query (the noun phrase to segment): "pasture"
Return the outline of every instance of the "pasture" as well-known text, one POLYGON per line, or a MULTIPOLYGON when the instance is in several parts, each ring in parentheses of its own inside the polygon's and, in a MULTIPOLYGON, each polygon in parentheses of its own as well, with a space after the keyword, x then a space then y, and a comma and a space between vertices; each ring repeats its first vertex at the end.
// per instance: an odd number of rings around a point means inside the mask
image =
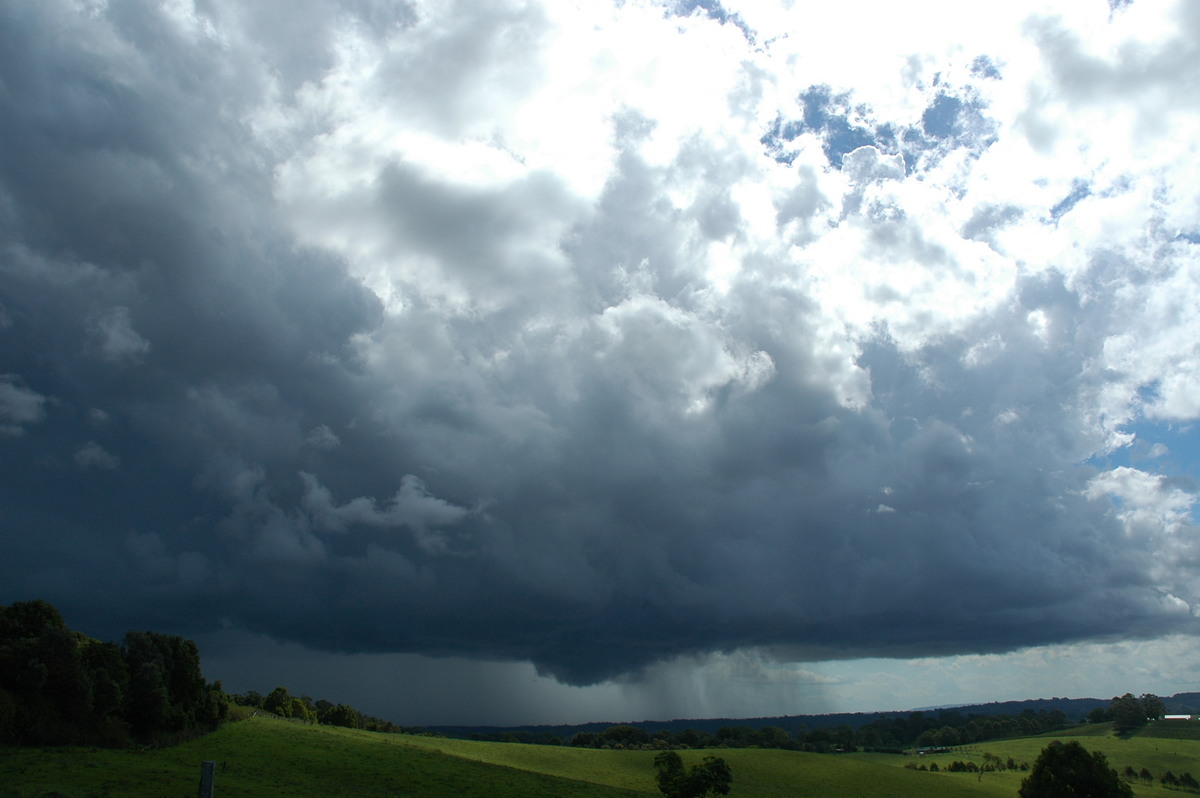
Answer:
MULTIPOLYGON (((600 798, 659 795, 653 780, 653 751, 605 750, 483 742, 404 735, 388 735, 259 717, 228 724, 210 735, 173 748, 143 752, 86 748, 0 748, 0 798, 155 798, 196 794, 200 761, 217 761, 216 794, 219 798, 366 796, 408 796, 412 798, 552 796, 600 798)), ((1064 734, 990 742, 927 757, 863 753, 832 755, 756 749, 728 749, 717 751, 733 768, 733 798, 780 798, 784 796, 924 798, 931 796, 1015 796, 1023 772, 949 773, 946 768, 955 760, 982 763, 984 753, 1031 764, 1049 740, 1079 738, 1089 750, 1102 750, 1119 773, 1127 764, 1159 775, 1164 771, 1200 773, 1200 740, 1144 734, 1119 739, 1106 727, 1082 727, 1064 734), (905 768, 908 762, 939 766, 939 773, 905 768)), ((1134 782, 1136 795, 1180 794, 1134 782)), ((681 751, 686 766, 699 761, 703 751, 681 751)))

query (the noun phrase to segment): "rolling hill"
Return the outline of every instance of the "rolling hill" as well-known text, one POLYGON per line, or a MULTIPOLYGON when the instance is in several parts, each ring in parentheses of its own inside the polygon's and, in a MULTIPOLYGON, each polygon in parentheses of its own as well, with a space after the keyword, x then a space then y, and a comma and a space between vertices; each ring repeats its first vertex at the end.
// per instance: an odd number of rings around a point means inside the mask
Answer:
MULTIPOLYGON (((0 748, 0 797, 9 798, 141 798, 194 794, 202 761, 217 761, 216 795, 246 797, 408 796, 412 798, 550 796, 609 798, 659 795, 653 780, 653 751, 621 751, 494 743, 434 737, 384 734, 305 724, 260 716, 226 725, 209 735, 172 748, 144 751, 85 748, 0 748)), ((1013 796, 1023 774, 1015 771, 983 774, 945 772, 954 759, 981 761, 984 753, 1031 762, 1051 737, 992 742, 931 757, 867 754, 826 755, 777 750, 731 749, 718 752, 733 768, 733 798, 781 798, 796 795, 916 798, 943 796, 1013 796), (927 771, 931 762, 939 762, 939 772, 927 771), (920 762, 926 771, 904 767, 920 762)), ((1110 726, 1083 727, 1056 736, 1063 739, 1079 737, 1089 749, 1104 750, 1114 768, 1147 768, 1154 773, 1200 771, 1200 739, 1179 739, 1185 732, 1200 738, 1200 730, 1157 724, 1128 739, 1113 737, 1110 726)), ((700 760, 701 751, 683 751, 685 765, 700 760)), ((1134 784, 1139 795, 1160 789, 1134 784)))

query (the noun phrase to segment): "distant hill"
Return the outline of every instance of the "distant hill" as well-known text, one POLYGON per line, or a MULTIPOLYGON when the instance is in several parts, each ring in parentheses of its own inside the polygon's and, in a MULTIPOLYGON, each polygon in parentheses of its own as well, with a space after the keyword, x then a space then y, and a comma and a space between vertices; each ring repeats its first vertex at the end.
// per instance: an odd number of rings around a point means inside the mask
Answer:
POLYGON ((1166 714, 1200 714, 1200 692, 1192 692, 1188 693, 1180 693, 1170 697, 1162 699, 1166 710, 1166 714))
MULTIPOLYGON (((757 729, 776 725, 789 733, 834 727, 844 725, 857 729, 879 720, 905 717, 918 712, 935 715, 941 712, 955 712, 978 715, 1019 715, 1027 710, 1038 712, 1060 710, 1072 721, 1081 721, 1094 709, 1108 707, 1111 698, 1061 698, 1055 697, 897 711, 741 718, 722 718, 595 722, 571 725, 477 726, 446 725, 426 727, 431 731, 450 737, 469 738, 475 735, 491 738, 508 733, 526 733, 542 736, 552 736, 567 740, 579 732, 598 732, 619 723, 627 723, 642 729, 651 735, 660 730, 679 731, 690 729, 712 733, 725 726, 746 726, 757 729)), ((1169 714, 1200 713, 1200 693, 1182 693, 1162 699, 1169 714)))

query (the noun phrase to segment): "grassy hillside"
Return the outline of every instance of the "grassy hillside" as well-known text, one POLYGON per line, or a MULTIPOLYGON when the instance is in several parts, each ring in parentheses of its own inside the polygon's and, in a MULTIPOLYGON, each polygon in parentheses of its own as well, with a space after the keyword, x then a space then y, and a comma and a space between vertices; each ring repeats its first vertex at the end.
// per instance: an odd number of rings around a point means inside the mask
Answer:
POLYGON ((1200 721, 1192 720, 1161 720, 1151 724, 1141 731, 1139 736, 1200 741, 1200 721))
POLYGON ((217 761, 215 796, 253 798, 349 796, 410 796, 414 798, 456 796, 496 797, 550 795, 577 798, 616 798, 638 794, 625 790, 453 757, 429 748, 410 744, 414 738, 290 723, 266 718, 257 718, 227 725, 211 735, 174 748, 143 753, 97 749, 42 749, 0 748, 0 795, 4 798, 33 798, 37 796, 65 796, 69 798, 157 798, 195 794, 199 781, 199 764, 206 759, 217 761))
MULTIPOLYGON (((889 796, 895 798, 924 798, 937 792, 938 781, 931 789, 930 774, 902 769, 903 758, 878 755, 861 759, 850 757, 775 750, 729 749, 716 752, 731 766, 734 779, 731 795, 737 798, 773 798, 800 794, 818 796, 889 796)), ((533 769, 567 778, 583 780, 659 796, 653 781, 653 751, 614 751, 489 743, 437 738, 417 738, 413 744, 477 761, 533 769)), ((954 783, 956 796, 987 796, 995 793, 970 783, 954 783)), ((698 763, 707 751, 681 751, 685 767, 698 763)))
MULTIPOLYGON (((1134 736, 1125 738, 1113 736, 1111 724, 1095 724, 1061 733, 1028 738, 980 743, 948 753, 923 757, 896 757, 892 760, 901 767, 907 762, 917 762, 927 766, 935 761, 942 771, 955 760, 982 762, 984 752, 992 753, 1004 760, 1010 757, 1017 762, 1033 763, 1043 748, 1053 739, 1078 739, 1087 750, 1104 752, 1110 765, 1120 773, 1129 765, 1139 772, 1144 767, 1154 775, 1155 783, 1149 786, 1134 782, 1132 786, 1136 795, 1181 795, 1186 794, 1157 787, 1157 778, 1168 769, 1178 776, 1187 771, 1200 778, 1200 738, 1184 739, 1156 736, 1164 727, 1156 723, 1134 736)), ((1014 796, 1025 773, 1013 772, 985 773, 980 781, 978 773, 947 773, 933 774, 960 781, 995 786, 995 795, 1014 796)))
MULTIPOLYGON (((440 798, 447 796, 555 796, 597 798, 659 795, 653 780, 653 752, 561 748, 380 734, 297 724, 261 717, 228 725, 212 735, 171 749, 143 752, 92 749, 42 749, 0 748, 0 797, 135 798, 195 794, 201 760, 217 760, 216 796, 270 796, 404 796, 440 798)), ((832 756, 769 750, 730 750, 721 752, 734 770, 734 797, 811 795, 923 797, 931 795, 929 775, 879 763, 832 756)), ((964 781, 953 795, 993 795, 964 781)), ((700 760, 701 752, 684 751, 685 764, 700 760)))
MULTIPOLYGON (((228 725, 209 736, 171 749, 143 752, 90 749, 40 749, 0 748, 0 798, 31 798, 55 796, 70 798, 145 798, 195 794, 201 760, 217 760, 216 796, 220 798, 267 796, 403 796, 437 798, 448 796, 551 796, 608 798, 658 795, 653 780, 653 752, 580 749, 380 734, 298 724, 260 717, 228 725)), ((941 755, 920 758, 878 754, 819 755, 777 750, 731 749, 718 752, 730 764, 734 777, 733 798, 780 798, 784 796, 926 798, 930 796, 1014 796, 1024 773, 944 773, 954 759, 982 762, 983 752, 1032 763, 1050 738, 1029 738, 987 743, 941 755), (903 767, 906 762, 938 763, 943 772, 919 772, 903 767)), ((1087 749, 1103 751, 1119 772, 1127 765, 1149 769, 1156 777, 1167 769, 1200 775, 1200 740, 1150 736, 1154 731, 1126 739, 1114 738, 1108 725, 1082 728, 1061 738, 1079 737, 1087 749)), ((1175 795, 1155 786, 1133 785, 1137 795, 1175 795)), ((703 752, 682 751, 686 766, 699 761, 703 752)))

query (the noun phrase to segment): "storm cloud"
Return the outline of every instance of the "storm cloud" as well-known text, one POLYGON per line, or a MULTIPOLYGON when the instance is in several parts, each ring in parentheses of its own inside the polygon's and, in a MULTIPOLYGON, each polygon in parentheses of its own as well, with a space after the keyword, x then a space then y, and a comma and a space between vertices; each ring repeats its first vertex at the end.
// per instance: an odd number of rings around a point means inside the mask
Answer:
POLYGON ((133 627, 202 634, 231 629, 338 654, 412 654, 522 663, 573 686, 633 676, 666 661, 758 650, 794 662, 983 654, 1046 645, 1197 633, 1200 549, 1192 517, 1200 341, 1195 78, 1200 17, 1188 3, 1082 3, 1066 17, 1029 5, 968 24, 951 5, 935 31, 872 6, 859 32, 817 17, 830 11, 710 4, 375 3, 48 2, 0 6, 0 601, 45 597, 92 635, 114 637, 133 627))

